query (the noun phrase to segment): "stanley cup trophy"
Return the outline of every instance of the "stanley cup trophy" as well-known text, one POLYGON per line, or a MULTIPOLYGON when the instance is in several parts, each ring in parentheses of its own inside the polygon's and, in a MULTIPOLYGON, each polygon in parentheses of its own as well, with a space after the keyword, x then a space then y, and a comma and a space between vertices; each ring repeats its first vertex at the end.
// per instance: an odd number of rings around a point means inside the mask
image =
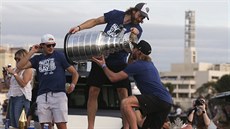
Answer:
POLYGON ((84 62, 91 59, 94 56, 100 56, 104 54, 105 58, 111 53, 118 52, 116 51, 124 50, 127 52, 131 52, 133 46, 132 43, 136 43, 138 39, 137 39, 136 35, 132 34, 131 32, 129 33, 124 34, 125 30, 124 28, 117 37, 112 37, 108 36, 105 32, 100 31, 96 32, 98 31, 81 32, 73 34, 68 33, 65 38, 64 45, 64 51, 67 59, 70 63, 74 63, 76 64, 80 62, 84 62))

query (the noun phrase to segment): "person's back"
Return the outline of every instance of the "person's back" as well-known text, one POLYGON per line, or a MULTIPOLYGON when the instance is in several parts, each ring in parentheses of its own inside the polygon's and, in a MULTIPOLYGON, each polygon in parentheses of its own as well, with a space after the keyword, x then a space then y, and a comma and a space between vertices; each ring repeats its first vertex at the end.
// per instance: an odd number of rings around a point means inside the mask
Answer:
POLYGON ((160 77, 158 71, 154 65, 153 62, 147 61, 138 60, 128 65, 123 71, 132 74, 129 74, 129 76, 133 76, 134 79, 138 88, 142 94, 152 95, 156 96, 162 100, 168 102, 168 103, 172 103, 172 99, 171 96, 167 90, 163 85, 161 82, 160 77))

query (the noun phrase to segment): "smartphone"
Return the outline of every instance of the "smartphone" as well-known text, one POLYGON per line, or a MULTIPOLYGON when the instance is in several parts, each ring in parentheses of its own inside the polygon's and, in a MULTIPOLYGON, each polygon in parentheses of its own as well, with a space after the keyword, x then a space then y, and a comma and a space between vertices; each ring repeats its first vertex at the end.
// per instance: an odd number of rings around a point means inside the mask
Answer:
POLYGON ((9 63, 7 67, 9 68, 13 65, 10 64, 9 63))

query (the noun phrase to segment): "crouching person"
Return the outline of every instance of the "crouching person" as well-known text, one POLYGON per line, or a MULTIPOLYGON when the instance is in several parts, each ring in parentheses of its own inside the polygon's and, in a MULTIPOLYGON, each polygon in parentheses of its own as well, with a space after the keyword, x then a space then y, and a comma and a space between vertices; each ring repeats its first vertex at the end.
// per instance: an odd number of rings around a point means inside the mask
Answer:
MULTIPOLYGON (((112 72, 106 65, 104 57, 100 58, 93 57, 92 60, 98 64, 103 70, 108 78, 113 82, 125 79, 131 76, 133 77, 137 86, 141 93, 141 95, 130 96, 122 100, 121 105, 121 109, 123 120, 126 120, 128 122, 131 129, 139 129, 137 128, 146 129, 161 129, 170 111, 172 104, 172 98, 170 94, 162 84, 158 71, 151 60, 149 55, 151 52, 151 48, 150 44, 143 40, 142 40, 137 44, 135 44, 130 57, 129 64, 125 69, 117 73, 112 72)), ((124 127, 126 129, 130 128, 124 127)))

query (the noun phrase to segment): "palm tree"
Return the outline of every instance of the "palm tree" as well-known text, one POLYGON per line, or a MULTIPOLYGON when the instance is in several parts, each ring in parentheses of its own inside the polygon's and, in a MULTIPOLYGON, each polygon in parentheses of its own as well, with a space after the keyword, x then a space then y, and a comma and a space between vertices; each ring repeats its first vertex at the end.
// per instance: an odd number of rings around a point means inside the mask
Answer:
POLYGON ((164 84, 163 84, 168 90, 171 95, 173 94, 173 89, 174 91, 175 87, 172 83, 166 83, 164 84))
POLYGON ((212 96, 217 93, 216 89, 214 87, 216 84, 216 82, 208 82, 206 83, 205 83, 200 87, 196 90, 195 95, 198 96, 203 96, 207 99, 208 99, 212 96))
POLYGON ((223 92, 230 91, 230 75, 228 74, 226 75, 224 75, 219 79, 214 87, 217 91, 218 93, 223 92))

